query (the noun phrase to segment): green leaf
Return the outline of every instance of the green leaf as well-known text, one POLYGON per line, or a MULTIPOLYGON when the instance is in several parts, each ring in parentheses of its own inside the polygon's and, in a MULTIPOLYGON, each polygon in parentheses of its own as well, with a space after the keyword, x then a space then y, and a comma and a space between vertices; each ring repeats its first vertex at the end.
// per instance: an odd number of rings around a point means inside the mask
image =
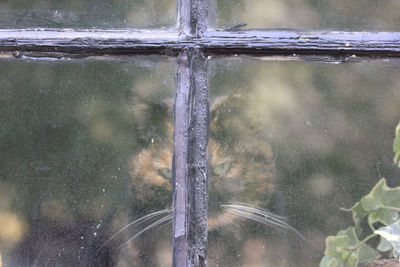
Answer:
POLYGON ((320 267, 340 267, 341 264, 342 263, 335 258, 327 255, 323 257, 320 263, 320 267))
POLYGON ((364 244, 357 248, 360 243, 356 233, 356 228, 350 226, 348 229, 337 232, 339 233, 335 236, 331 236, 327 237, 326 242, 326 248, 324 254, 329 257, 324 257, 319 266, 343 266, 343 263, 346 261, 345 267, 355 267, 359 263, 366 262, 375 259, 379 258, 381 256, 379 253, 369 246, 364 244))
POLYGON ((394 255, 399 255, 400 253, 400 221, 385 227, 382 227, 374 232, 380 235, 390 242, 393 246, 394 250, 394 255))
POLYGON ((361 220, 368 215, 368 213, 363 207, 360 202, 358 202, 351 208, 353 220, 356 226, 359 226, 361 220))
POLYGON ((389 225, 395 222, 398 218, 398 213, 395 211, 382 208, 379 209, 374 211, 371 211, 369 215, 368 216, 368 221, 371 226, 374 223, 379 222, 385 225, 389 225))
POLYGON ((380 222, 386 225, 393 223, 398 218, 397 213, 400 209, 400 187, 391 188, 387 186, 386 181, 383 177, 374 187, 369 194, 363 197, 360 201, 361 207, 356 204, 352 209, 353 213, 360 217, 365 215, 365 211, 369 213, 368 218, 370 225, 376 222, 380 222))
POLYGON ((384 238, 382 237, 380 237, 380 241, 377 247, 377 251, 378 250, 382 252, 387 252, 393 249, 393 247, 391 243, 384 238))
POLYGON ((362 263, 371 261, 377 259, 381 257, 381 254, 371 247, 367 245, 361 245, 358 252, 358 263, 362 263))
POLYGON ((356 246, 359 242, 359 240, 356 233, 357 229, 354 227, 350 227, 345 230, 342 230, 338 232, 338 236, 345 236, 349 238, 350 239, 349 246, 356 246))
POLYGON ((341 259, 343 254, 348 252, 344 250, 350 246, 350 238, 346 236, 342 236, 339 235, 335 236, 328 236, 326 239, 326 248, 324 254, 327 255, 332 256, 332 257, 341 259))
MULTIPOLYGON (((346 259, 346 266, 356 266, 357 260, 357 254, 347 249, 352 246, 356 243, 353 232, 353 228, 349 228, 345 231, 341 231, 335 236, 328 236, 326 239, 326 248, 324 254, 331 257, 336 259, 335 262, 339 264, 333 266, 341 266, 346 259)), ((333 265, 333 260, 329 262, 333 265)))
POLYGON ((399 123, 396 128, 396 134, 393 145, 393 152, 395 153, 394 162, 399 168, 400 166, 400 161, 399 163, 400 153, 400 123, 399 123))

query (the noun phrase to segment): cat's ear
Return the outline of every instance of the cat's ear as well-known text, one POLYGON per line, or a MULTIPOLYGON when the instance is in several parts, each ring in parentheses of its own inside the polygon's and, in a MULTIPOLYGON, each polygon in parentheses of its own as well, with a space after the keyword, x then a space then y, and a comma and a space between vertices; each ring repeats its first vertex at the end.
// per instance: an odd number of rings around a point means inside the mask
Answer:
POLYGON ((240 100, 242 96, 238 93, 237 92, 233 92, 231 93, 226 95, 213 97, 210 99, 210 108, 211 124, 212 128, 213 126, 215 127, 219 120, 221 116, 220 115, 225 112, 223 110, 228 108, 229 109, 235 103, 240 100))
POLYGON ((162 103, 167 109, 170 114, 172 114, 174 107, 174 99, 172 98, 167 98, 163 100, 162 103))
POLYGON ((226 102, 229 97, 229 95, 224 95, 226 96, 219 96, 215 97, 210 100, 210 111, 211 113, 215 111, 226 102))
POLYGON ((210 100, 210 111, 211 113, 214 112, 220 108, 221 108, 226 105, 232 105, 232 103, 236 103, 242 99, 243 99, 243 96, 238 89, 235 91, 225 95, 212 97, 210 100))

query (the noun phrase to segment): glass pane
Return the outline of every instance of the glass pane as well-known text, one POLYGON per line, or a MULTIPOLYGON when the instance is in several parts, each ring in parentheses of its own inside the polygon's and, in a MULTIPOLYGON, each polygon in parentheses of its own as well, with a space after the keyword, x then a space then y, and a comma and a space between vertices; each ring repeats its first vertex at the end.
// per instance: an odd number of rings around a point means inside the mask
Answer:
MULTIPOLYGON (((349 208, 366 195, 381 178, 385 176, 390 186, 399 185, 398 176, 400 172, 393 164, 392 146, 395 128, 399 119, 400 110, 399 69, 382 63, 310 64, 295 62, 271 62, 248 60, 231 61, 227 60, 215 60, 210 64, 211 126, 211 134, 209 152, 211 169, 209 214, 210 266, 318 266, 325 248, 325 238, 353 224, 351 213, 342 211, 342 207, 349 208), (276 217, 271 226, 271 216, 266 210, 288 219, 276 217)), ((362 226, 364 230, 363 235, 371 231, 364 220, 362 226)))
POLYGON ((160 1, 154 0, 101 0, 99 1, 87 0, 3 0, 0 3, 0 28, 16 28, 35 27, 58 28, 110 28, 133 27, 144 27, 151 28, 170 27, 174 25, 176 13, 176 2, 173 0, 164 0, 160 1))
POLYGON ((174 62, 167 60, 155 62, 137 60, 133 63, 123 63, 107 61, 32 62, 16 61, 1 61, 2 77, 0 83, 1 119, 0 152, 0 253, 4 266, 152 266, 171 261, 171 228, 169 211, 160 212, 139 223, 135 223, 109 240, 116 233, 129 223, 148 214, 171 208, 170 146, 172 117, 170 109, 174 90, 174 62), (160 153, 156 153, 160 147, 165 148, 160 153), (127 241, 141 232, 133 241, 127 241))
POLYGON ((400 28, 400 22, 398 18, 398 11, 400 7, 400 2, 396 0, 385 0, 381 1, 369 0, 359 1, 337 0, 218 0, 209 13, 209 19, 212 24, 219 28, 228 28, 237 24, 246 23, 248 28, 287 28, 304 29, 361 30, 398 31, 400 28))

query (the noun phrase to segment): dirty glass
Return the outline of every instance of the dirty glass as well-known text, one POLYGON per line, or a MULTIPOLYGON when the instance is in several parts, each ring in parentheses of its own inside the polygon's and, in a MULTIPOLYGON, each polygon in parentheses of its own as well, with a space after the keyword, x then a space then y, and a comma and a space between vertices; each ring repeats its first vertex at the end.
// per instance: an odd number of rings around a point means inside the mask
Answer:
POLYGON ((0 142, 0 254, 4 266, 151 266, 170 260, 171 222, 171 158, 172 114, 171 110, 174 87, 173 76, 173 61, 165 59, 161 61, 136 60, 124 63, 109 61, 69 61, 55 62, 1 61, 0 100, 1 119, 0 142), (119 233, 128 224, 154 212, 119 233))
POLYGON ((215 26, 219 28, 228 28, 236 24, 246 23, 248 28, 282 28, 305 29, 354 30, 398 31, 400 28, 400 23, 398 19, 398 11, 400 7, 400 2, 396 0, 387 0, 379 1, 371 0, 359 1, 337 0, 220 0, 211 2, 212 7, 209 13, 209 21, 215 26))
POLYGON ((210 62, 211 134, 209 146, 210 163, 209 204, 209 266, 318 266, 325 248, 325 238, 329 235, 336 235, 340 229, 345 229, 353 223, 351 212, 343 212, 340 208, 350 208, 384 176, 390 186, 399 185, 398 176, 400 172, 393 164, 392 143, 400 112, 399 68, 389 63, 361 63, 329 64, 306 62, 272 62, 249 60, 219 60, 210 62))
POLYGON ((3 0, 0 3, 0 28, 17 28, 34 27, 57 28, 105 28, 144 27, 149 28, 174 27, 176 12, 176 4, 174 0, 104 0, 97 1, 87 0, 3 0))

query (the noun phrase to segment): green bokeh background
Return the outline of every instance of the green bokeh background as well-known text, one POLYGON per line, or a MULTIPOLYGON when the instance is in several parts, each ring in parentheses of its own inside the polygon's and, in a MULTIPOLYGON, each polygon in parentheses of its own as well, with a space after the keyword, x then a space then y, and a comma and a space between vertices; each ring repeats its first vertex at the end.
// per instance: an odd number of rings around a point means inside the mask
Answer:
MULTIPOLYGON (((150 206, 132 208, 129 196, 129 161, 142 150, 165 138, 171 115, 165 105, 165 100, 173 98, 175 60, 90 61, 92 60, 50 62, 21 59, 0 62, 2 77, 0 81, 0 158, 0 225, 14 226, 5 230, 11 237, 0 239, 0 251, 4 263, 10 266, 49 263, 80 265, 92 258, 96 251, 79 248, 98 247, 109 235, 134 218, 167 206, 164 198, 155 198, 150 206), (86 241, 78 241, 82 232, 86 241), (137 108, 146 103, 145 110, 137 108), (45 260, 43 255, 54 255, 45 260), (66 233, 70 233, 70 239, 65 239, 66 233), (29 243, 34 238, 38 243, 29 243)), ((241 95, 232 114, 229 102, 220 111, 231 115, 233 126, 238 118, 256 125, 253 138, 267 141, 273 149, 277 174, 277 189, 272 201, 259 205, 289 218, 289 222, 310 239, 310 244, 301 243, 295 236, 245 221, 226 233, 222 230, 210 234, 210 266, 316 266, 322 257, 325 237, 347 227, 351 221, 351 215, 340 211, 338 207, 350 207, 371 189, 381 177, 386 177, 390 186, 398 185, 399 172, 392 162, 392 145, 395 127, 400 118, 400 95, 399 68, 397 62, 375 63, 322 64, 313 62, 269 62, 244 60, 211 60, 209 67, 210 99, 228 95, 241 95)), ((238 23, 247 23, 247 28, 277 28, 399 31, 399 0, 374 1, 256 0, 220 0, 210 6, 209 22, 211 27, 228 27, 238 23)), ((175 1, 128 1, 124 0, 80 1, 10 1, 0 2, 0 28, 51 27, 62 28, 153 28, 174 27, 176 12, 175 1)), ((123 254, 118 261, 120 265, 168 266, 170 260, 169 227, 149 234, 140 239, 133 263, 123 254)), ((210 133, 219 141, 244 139, 241 132, 210 133)), ((112 265, 117 263, 103 261, 100 265, 112 265)), ((104 260, 109 256, 102 254, 99 259, 104 260)))

